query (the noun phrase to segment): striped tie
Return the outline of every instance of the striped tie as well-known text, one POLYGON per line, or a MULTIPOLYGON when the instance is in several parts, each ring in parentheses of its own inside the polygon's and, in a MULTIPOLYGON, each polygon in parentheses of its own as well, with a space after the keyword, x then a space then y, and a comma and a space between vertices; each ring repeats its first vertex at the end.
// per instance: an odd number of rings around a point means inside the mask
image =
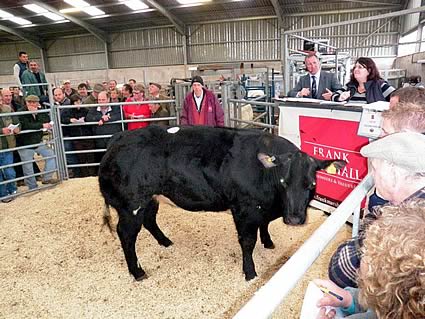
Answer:
POLYGON ((312 91, 311 89, 312 94, 312 98, 316 99, 317 97, 317 92, 316 81, 316 77, 314 76, 312 76, 312 91))

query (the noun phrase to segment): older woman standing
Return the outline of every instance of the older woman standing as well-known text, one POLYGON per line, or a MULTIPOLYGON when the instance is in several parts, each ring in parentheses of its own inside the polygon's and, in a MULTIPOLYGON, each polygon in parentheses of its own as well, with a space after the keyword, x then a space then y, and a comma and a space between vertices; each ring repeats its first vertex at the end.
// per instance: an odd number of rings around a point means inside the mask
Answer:
POLYGON ((379 101, 389 101, 391 93, 396 90, 390 84, 381 78, 375 63, 372 59, 365 57, 359 57, 357 60, 353 69, 352 69, 350 81, 346 84, 346 88, 339 90, 332 95, 332 101, 349 101, 351 102, 367 104, 379 101))

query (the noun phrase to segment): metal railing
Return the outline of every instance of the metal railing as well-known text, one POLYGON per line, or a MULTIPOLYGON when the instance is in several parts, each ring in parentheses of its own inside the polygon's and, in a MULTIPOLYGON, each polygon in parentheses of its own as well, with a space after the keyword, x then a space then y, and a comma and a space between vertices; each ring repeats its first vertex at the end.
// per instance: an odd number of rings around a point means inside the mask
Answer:
MULTIPOLYGON (((265 285, 261 287, 247 303, 242 307, 234 317, 234 319, 264 319, 269 318, 276 309, 304 275, 325 248, 331 241, 350 216, 359 209, 361 201, 365 198, 373 186, 373 179, 369 173, 359 184, 326 220, 304 243, 292 256, 273 276, 265 285)), ((359 215, 357 212, 353 218, 356 225, 353 235, 357 237, 357 232, 359 219, 359 215)))

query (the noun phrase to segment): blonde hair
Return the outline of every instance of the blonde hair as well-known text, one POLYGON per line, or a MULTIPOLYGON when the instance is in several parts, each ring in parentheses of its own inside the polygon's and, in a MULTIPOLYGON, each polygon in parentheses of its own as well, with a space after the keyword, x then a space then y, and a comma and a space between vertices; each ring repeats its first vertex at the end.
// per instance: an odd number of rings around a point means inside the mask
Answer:
POLYGON ((360 301, 376 312, 379 318, 392 319, 406 319, 425 318, 425 200, 416 200, 398 207, 394 206, 385 206, 381 208, 382 216, 368 227, 363 249, 364 253, 359 275, 360 301))
POLYGON ((420 133, 425 133, 425 106, 409 102, 400 102, 390 109, 382 113, 382 118, 389 120, 393 128, 398 132, 405 130, 409 130, 420 133))

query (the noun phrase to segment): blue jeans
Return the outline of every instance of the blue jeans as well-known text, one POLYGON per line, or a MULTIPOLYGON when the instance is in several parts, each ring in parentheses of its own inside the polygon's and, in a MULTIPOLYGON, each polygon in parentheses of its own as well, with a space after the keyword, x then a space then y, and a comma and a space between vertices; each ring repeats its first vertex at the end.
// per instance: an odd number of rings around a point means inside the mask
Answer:
MULTIPOLYGON (((12 194, 17 191, 16 183, 15 182, 11 182, 9 183, 0 185, 0 197, 3 197, 12 194)), ((0 169, 0 182, 4 182, 2 181, 7 180, 15 179, 16 177, 15 171, 13 167, 10 167, 6 168, 0 169)), ((9 151, 11 152, 6 152, 0 153, 0 166, 3 166, 13 164, 13 152, 9 151)))
MULTIPOLYGON (((41 145, 34 149, 24 149, 18 150, 20 157, 23 162, 33 160, 34 158, 34 154, 36 153, 40 155, 44 158, 46 157, 53 156, 54 154, 53 150, 45 145, 41 145)), ((33 167, 33 163, 22 164, 23 172, 24 176, 29 176, 34 174, 33 167)), ((54 157, 49 159, 45 160, 45 166, 44 171, 50 171, 56 169, 56 165, 54 157)), ((38 187, 35 176, 32 176, 25 179, 25 183, 29 189, 33 189, 38 187)), ((52 178, 53 172, 51 172, 43 175, 43 181, 47 181, 52 178)))

